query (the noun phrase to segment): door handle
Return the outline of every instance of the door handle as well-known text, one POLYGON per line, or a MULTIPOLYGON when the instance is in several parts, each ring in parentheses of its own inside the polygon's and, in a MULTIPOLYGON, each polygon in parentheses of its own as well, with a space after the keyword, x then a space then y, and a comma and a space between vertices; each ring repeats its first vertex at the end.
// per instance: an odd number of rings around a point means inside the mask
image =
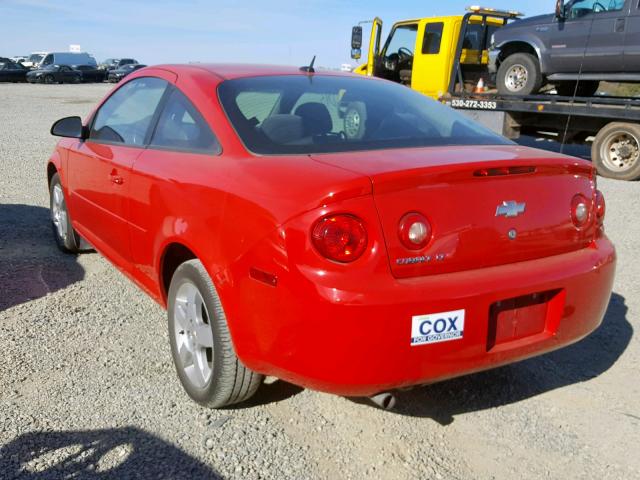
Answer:
POLYGON ((617 18, 615 24, 615 33, 621 33, 625 31, 626 22, 626 18, 617 18))

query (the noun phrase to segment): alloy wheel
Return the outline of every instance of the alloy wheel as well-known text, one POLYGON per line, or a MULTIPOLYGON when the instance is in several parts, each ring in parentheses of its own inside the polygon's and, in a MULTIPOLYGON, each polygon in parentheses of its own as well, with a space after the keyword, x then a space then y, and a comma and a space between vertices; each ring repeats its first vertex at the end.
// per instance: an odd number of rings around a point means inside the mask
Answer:
POLYGON ((63 243, 66 241, 68 233, 68 215, 63 192, 60 184, 56 184, 53 188, 53 192, 51 210, 52 221, 56 229, 57 234, 63 243))
POLYGON ((183 370, 188 380, 197 388, 204 388, 210 382, 213 371, 213 335, 211 327, 209 313, 202 296, 197 286, 188 281, 180 286, 175 297, 174 323, 176 346, 180 363, 179 367, 183 370))

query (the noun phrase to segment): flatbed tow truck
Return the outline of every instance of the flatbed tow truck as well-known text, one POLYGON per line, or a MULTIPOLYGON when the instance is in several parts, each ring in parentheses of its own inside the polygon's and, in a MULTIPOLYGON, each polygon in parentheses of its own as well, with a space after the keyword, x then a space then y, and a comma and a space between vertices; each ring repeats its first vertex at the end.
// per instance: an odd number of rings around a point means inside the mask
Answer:
MULTIPOLYGON (((570 97, 549 93, 526 96, 500 96, 495 89, 487 90, 480 85, 492 83, 488 68, 488 53, 492 31, 520 17, 521 13, 478 7, 470 7, 464 15, 416 19, 396 23, 380 50, 382 22, 379 18, 369 21, 372 25, 367 62, 356 69, 355 73, 384 78, 404 84, 465 113, 486 126, 508 138, 514 139, 527 135, 554 139, 562 144, 576 144, 591 145, 591 158, 600 175, 623 180, 640 180, 640 98, 595 95, 590 97, 570 97)), ((359 59, 362 42, 362 25, 357 25, 352 32, 352 58, 359 59)))

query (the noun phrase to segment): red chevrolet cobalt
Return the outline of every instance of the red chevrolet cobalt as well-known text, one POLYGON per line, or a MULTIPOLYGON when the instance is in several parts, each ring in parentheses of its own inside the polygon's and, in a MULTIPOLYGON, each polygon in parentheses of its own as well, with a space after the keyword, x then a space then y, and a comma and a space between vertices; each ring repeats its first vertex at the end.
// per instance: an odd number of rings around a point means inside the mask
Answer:
POLYGON ((584 338, 600 324, 611 294, 616 254, 603 229, 605 204, 590 162, 522 147, 488 131, 450 109, 404 87, 383 80, 289 68, 222 65, 148 67, 133 74, 107 96, 83 124, 78 116, 56 121, 51 133, 62 137, 47 165, 54 238, 64 251, 77 253, 85 240, 168 310, 169 338, 178 376, 188 395, 205 406, 219 407, 247 400, 268 374, 301 386, 348 396, 372 396, 499 366, 554 350, 584 338))

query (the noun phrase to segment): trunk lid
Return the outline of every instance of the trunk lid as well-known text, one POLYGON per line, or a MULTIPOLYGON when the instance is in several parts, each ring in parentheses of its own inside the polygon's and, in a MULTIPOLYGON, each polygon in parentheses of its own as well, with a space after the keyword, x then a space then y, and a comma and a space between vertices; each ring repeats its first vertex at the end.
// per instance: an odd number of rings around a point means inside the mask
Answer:
POLYGON ((594 187, 591 164, 579 159, 523 147, 511 146, 454 147, 393 150, 320 155, 312 156, 315 160, 367 175, 372 181, 374 198, 384 233, 391 270, 394 276, 401 278, 474 269, 541 258, 564 253, 586 247, 596 235, 592 203, 594 187), (407 249, 398 236, 400 219, 409 212, 420 212, 430 221, 434 237, 424 250, 415 251, 407 249), (577 194, 583 194, 590 203, 590 221, 584 229, 577 229, 572 222, 571 213, 572 198, 577 194))

